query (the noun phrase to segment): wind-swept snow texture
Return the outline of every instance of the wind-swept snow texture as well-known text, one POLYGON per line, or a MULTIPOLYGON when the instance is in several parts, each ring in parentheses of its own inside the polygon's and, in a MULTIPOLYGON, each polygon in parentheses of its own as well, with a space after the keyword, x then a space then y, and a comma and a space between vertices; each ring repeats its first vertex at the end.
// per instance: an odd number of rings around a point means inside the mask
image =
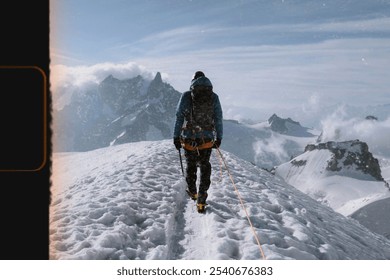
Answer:
MULTIPOLYGON (((188 198, 185 192, 185 181, 181 173, 178 152, 169 139, 157 142, 143 142, 131 143, 79 153, 61 153, 53 155, 52 200, 50 211, 50 259, 203 259, 216 260, 235 259, 240 260, 261 259, 261 254, 252 230, 227 173, 214 150, 211 159, 213 169, 208 201, 209 209, 205 214, 197 213, 193 201, 188 198)), ((390 240, 371 232, 352 219, 344 216, 321 204, 269 173, 223 150, 223 155, 246 207, 267 259, 319 259, 390 259, 390 240)))

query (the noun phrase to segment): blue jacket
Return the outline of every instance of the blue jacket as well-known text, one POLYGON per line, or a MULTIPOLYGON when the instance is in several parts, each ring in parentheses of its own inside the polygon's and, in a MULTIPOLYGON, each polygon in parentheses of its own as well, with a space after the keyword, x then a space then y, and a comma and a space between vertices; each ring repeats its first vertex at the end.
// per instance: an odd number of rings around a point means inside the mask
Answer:
MULTIPOLYGON (((174 132, 173 137, 176 138, 181 136, 186 139, 199 139, 203 138, 218 139, 223 139, 223 119, 222 108, 217 94, 213 92, 211 97, 213 101, 214 119, 214 130, 203 130, 199 132, 195 132, 190 129, 182 129, 184 123, 184 125, 190 120, 186 119, 191 115, 192 105, 192 100, 191 91, 185 91, 182 95, 177 106, 176 113, 176 121, 174 127, 174 132)), ((199 78, 192 82, 191 88, 195 85, 205 81, 211 85, 210 81, 206 78, 199 78)))

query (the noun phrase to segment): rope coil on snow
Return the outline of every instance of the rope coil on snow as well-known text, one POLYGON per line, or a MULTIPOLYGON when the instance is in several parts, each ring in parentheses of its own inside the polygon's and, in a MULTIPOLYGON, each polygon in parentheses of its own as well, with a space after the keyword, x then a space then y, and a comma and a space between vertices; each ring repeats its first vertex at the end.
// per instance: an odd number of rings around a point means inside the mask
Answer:
POLYGON ((216 150, 217 148, 218 153, 224 164, 229 176, 234 188, 236 192, 240 202, 246 215, 246 216, 251 228, 257 243, 259 247, 259 249, 263 259, 266 259, 265 255, 262 249, 260 241, 256 232, 251 221, 248 213, 240 194, 234 181, 229 169, 223 156, 219 148, 217 146, 216 150))

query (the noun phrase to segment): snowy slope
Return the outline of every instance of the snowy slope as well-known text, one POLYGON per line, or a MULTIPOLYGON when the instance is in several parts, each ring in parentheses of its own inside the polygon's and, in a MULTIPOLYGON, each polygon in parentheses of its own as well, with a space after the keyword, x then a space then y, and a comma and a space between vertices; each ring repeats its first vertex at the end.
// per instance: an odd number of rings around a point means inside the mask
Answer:
POLYGON ((262 168, 271 169, 275 166, 279 165, 304 152, 306 145, 311 144, 315 142, 320 132, 312 130, 307 130, 300 126, 294 128, 294 135, 284 134, 274 131, 268 121, 252 124, 247 124, 232 120, 224 120, 224 130, 223 147, 226 151, 230 152, 243 159, 251 162, 262 168), (303 131, 299 135, 298 131, 303 131), (308 136, 309 132, 311 136, 308 136))
POLYGON ((351 217, 359 221, 363 225, 373 231, 386 237, 390 240, 390 217, 388 213, 390 213, 390 197, 378 200, 377 200, 365 206, 360 208, 351 215, 351 217))
MULTIPOLYGON (((181 173, 178 154, 170 140, 157 142, 141 142, 125 144, 81 153, 62 153, 53 155, 52 202, 50 209, 50 259, 261 259, 260 250, 225 168, 221 171, 219 159, 214 151, 212 157, 213 173, 208 202, 210 207, 206 214, 199 214, 195 211, 194 202, 187 198, 184 191, 185 184, 181 173)), ((353 220, 344 216, 321 204, 269 173, 227 152, 222 151, 235 183, 244 202, 266 258, 271 259, 390 259, 390 241, 379 235, 374 234, 353 220)))
MULTIPOLYGON (((351 214, 360 208, 373 202, 385 198, 390 197, 390 192, 383 181, 379 181, 370 175, 358 170, 353 166, 337 166, 338 172, 329 170, 329 163, 334 161, 334 153, 327 149, 316 149, 311 151, 307 151, 290 161, 280 165, 275 169, 275 174, 285 180, 285 181, 316 200, 332 208, 336 211, 346 216, 351 214)), ((339 164, 345 160, 339 160, 339 164)))

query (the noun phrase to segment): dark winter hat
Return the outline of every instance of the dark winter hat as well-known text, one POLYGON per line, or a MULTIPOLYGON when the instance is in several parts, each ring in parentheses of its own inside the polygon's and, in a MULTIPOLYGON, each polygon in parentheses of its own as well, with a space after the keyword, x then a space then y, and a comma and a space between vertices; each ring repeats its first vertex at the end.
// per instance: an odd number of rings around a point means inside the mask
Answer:
POLYGON ((205 77, 205 74, 201 71, 197 71, 196 73, 195 71, 194 77, 193 75, 192 81, 195 80, 200 77, 205 77))

